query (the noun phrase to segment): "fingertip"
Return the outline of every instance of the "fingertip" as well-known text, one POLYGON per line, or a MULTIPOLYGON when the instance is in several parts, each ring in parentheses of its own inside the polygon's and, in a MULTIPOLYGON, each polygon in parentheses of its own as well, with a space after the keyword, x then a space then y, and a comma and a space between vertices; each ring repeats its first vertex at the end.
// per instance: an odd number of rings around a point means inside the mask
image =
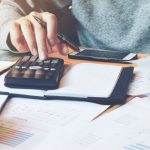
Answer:
POLYGON ((37 56, 38 54, 37 49, 35 48, 33 49, 32 50, 32 55, 37 56))
POLYGON ((63 55, 67 55, 69 52, 69 51, 68 47, 64 44, 62 44, 62 53, 63 55))
POLYGON ((48 52, 44 50, 43 51, 42 50, 40 54, 39 52, 39 58, 42 60, 44 60, 48 58, 48 52))

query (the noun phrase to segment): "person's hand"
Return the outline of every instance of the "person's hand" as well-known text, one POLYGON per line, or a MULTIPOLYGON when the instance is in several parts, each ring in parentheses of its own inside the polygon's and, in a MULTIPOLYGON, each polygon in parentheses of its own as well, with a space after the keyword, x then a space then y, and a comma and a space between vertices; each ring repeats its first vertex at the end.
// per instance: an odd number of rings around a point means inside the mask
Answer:
POLYGON ((34 55, 39 55, 39 58, 43 60, 47 58, 48 57, 48 53, 56 52, 57 51, 61 53, 62 54, 66 54, 68 53, 68 49, 66 45, 60 42, 60 41, 57 36, 57 19, 55 15, 47 12, 42 13, 32 12, 30 14, 26 16, 14 21, 11 23, 10 32, 10 36, 11 42, 16 49, 21 52, 29 52, 29 51, 34 55), (44 21, 47 25, 47 28, 45 29, 37 22, 33 16, 35 16, 39 18, 44 21))

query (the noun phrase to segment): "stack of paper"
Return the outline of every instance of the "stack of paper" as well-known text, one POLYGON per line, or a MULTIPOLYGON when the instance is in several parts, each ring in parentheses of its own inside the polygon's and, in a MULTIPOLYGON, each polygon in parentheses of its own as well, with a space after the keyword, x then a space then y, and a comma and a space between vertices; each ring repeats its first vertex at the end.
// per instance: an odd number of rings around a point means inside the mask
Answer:
POLYGON ((0 61, 0 72, 2 72, 8 68, 15 64, 15 62, 11 61, 0 61))
POLYGON ((71 129, 68 133, 67 131, 52 138, 51 137, 41 144, 41 145, 34 149, 35 150, 49 149, 58 150, 101 150, 99 149, 106 150, 149 150, 150 148, 150 116, 149 118, 150 110, 150 97, 148 98, 136 98, 127 104, 100 118, 75 131, 71 129), (59 145, 58 143, 59 140, 59 145))
POLYGON ((100 113, 104 111, 108 106, 101 105, 84 102, 63 101, 55 100, 49 100, 47 101, 31 99, 19 98, 12 98, 7 104, 3 112, 0 117, 0 150, 31 150, 39 144, 41 143, 49 137, 53 138, 54 134, 60 133, 67 129, 69 132, 75 128, 79 128, 79 127, 83 126, 89 122, 96 116, 100 113))
POLYGON ((135 61, 135 62, 138 66, 137 68, 136 66, 134 73, 134 77, 129 87, 128 94, 129 95, 135 96, 140 95, 145 95, 150 94, 150 68, 149 70, 150 66, 150 57, 145 57, 147 58, 140 59, 135 61))

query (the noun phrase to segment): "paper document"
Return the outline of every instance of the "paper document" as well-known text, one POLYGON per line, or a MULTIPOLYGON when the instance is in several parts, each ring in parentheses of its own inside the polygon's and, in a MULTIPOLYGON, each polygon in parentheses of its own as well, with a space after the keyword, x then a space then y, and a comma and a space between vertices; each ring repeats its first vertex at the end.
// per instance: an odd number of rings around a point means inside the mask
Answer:
POLYGON ((113 66, 96 64, 92 63, 80 63, 82 64, 78 64, 72 67, 68 71, 63 77, 60 82, 60 84, 59 89, 55 90, 50 90, 46 92, 46 95, 68 95, 66 94, 75 95, 73 96, 79 95, 79 97, 105 97, 105 98, 109 97, 112 93, 120 76, 122 69, 122 67, 118 66, 113 66))
POLYGON ((101 150, 99 149, 106 150, 150 150, 150 116, 149 118, 150 110, 150 98, 141 99, 139 98, 135 98, 135 99, 131 101, 123 106, 109 113, 102 116, 93 122, 90 123, 85 126, 80 128, 79 130, 67 132, 65 133, 61 133, 61 135, 57 135, 53 140, 51 137, 46 140, 48 141, 43 142, 41 145, 34 149, 35 150, 49 149, 50 148, 54 150, 101 150), (56 143, 59 141, 59 144, 56 143))
POLYGON ((143 61, 138 62, 138 67, 135 68, 134 73, 134 77, 132 81, 129 86, 128 95, 136 96, 139 95, 145 95, 150 94, 150 68, 149 70, 150 66, 150 59, 149 57, 144 59, 143 60, 143 61))
POLYGON ((60 133, 67 128, 70 132, 73 126, 76 127, 80 127, 84 125, 91 120, 98 114, 105 110, 108 106, 99 105, 97 104, 93 104, 86 102, 73 102, 69 101, 49 100, 47 101, 30 99, 20 98, 12 98, 8 103, 5 108, 5 109, 0 117, 0 150, 33 150, 33 148, 37 146, 49 137, 53 137, 57 132, 60 133))
POLYGON ((135 64, 138 66, 143 66, 149 64, 150 64, 150 56, 147 56, 139 59, 128 61, 135 64))
POLYGON ((9 61, 0 61, 0 72, 1 72, 15 64, 15 62, 9 61))

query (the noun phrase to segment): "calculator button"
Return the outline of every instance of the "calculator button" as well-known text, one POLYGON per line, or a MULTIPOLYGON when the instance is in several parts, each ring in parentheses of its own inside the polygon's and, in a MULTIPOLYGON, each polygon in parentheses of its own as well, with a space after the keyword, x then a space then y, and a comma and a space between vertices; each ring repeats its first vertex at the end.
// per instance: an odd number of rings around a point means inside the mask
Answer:
POLYGON ((56 64, 60 61, 58 59, 54 59, 50 62, 53 64, 56 64))
POLYGON ((29 69, 34 70, 42 69, 42 67, 40 66, 30 66, 29 69))
POLYGON ((43 66, 44 71, 45 70, 49 70, 50 68, 50 64, 51 60, 47 60, 42 63, 44 63, 43 66))
POLYGON ((46 60, 42 62, 45 64, 50 64, 51 60, 46 60))
POLYGON ((15 66, 16 69, 20 69, 22 66, 23 65, 29 60, 30 56, 26 56, 24 57, 20 60, 19 60, 15 66))
POLYGON ((43 61, 38 58, 36 62, 36 65, 43 66, 43 61))
POLYGON ((52 68, 49 70, 54 71, 56 70, 56 68, 52 68))
POLYGON ((43 70, 41 69, 37 70, 36 69, 34 76, 34 78, 38 79, 43 78, 44 78, 45 75, 43 70))
POLYGON ((42 68, 46 71, 47 71, 51 68, 44 68, 46 67, 42 68))
POLYGON ((28 70, 24 71, 23 77, 26 78, 32 78, 34 75, 34 70, 32 70, 26 69, 28 70))
POLYGON ((50 71, 48 71, 45 76, 45 79, 50 79, 53 75, 54 74, 50 71))

